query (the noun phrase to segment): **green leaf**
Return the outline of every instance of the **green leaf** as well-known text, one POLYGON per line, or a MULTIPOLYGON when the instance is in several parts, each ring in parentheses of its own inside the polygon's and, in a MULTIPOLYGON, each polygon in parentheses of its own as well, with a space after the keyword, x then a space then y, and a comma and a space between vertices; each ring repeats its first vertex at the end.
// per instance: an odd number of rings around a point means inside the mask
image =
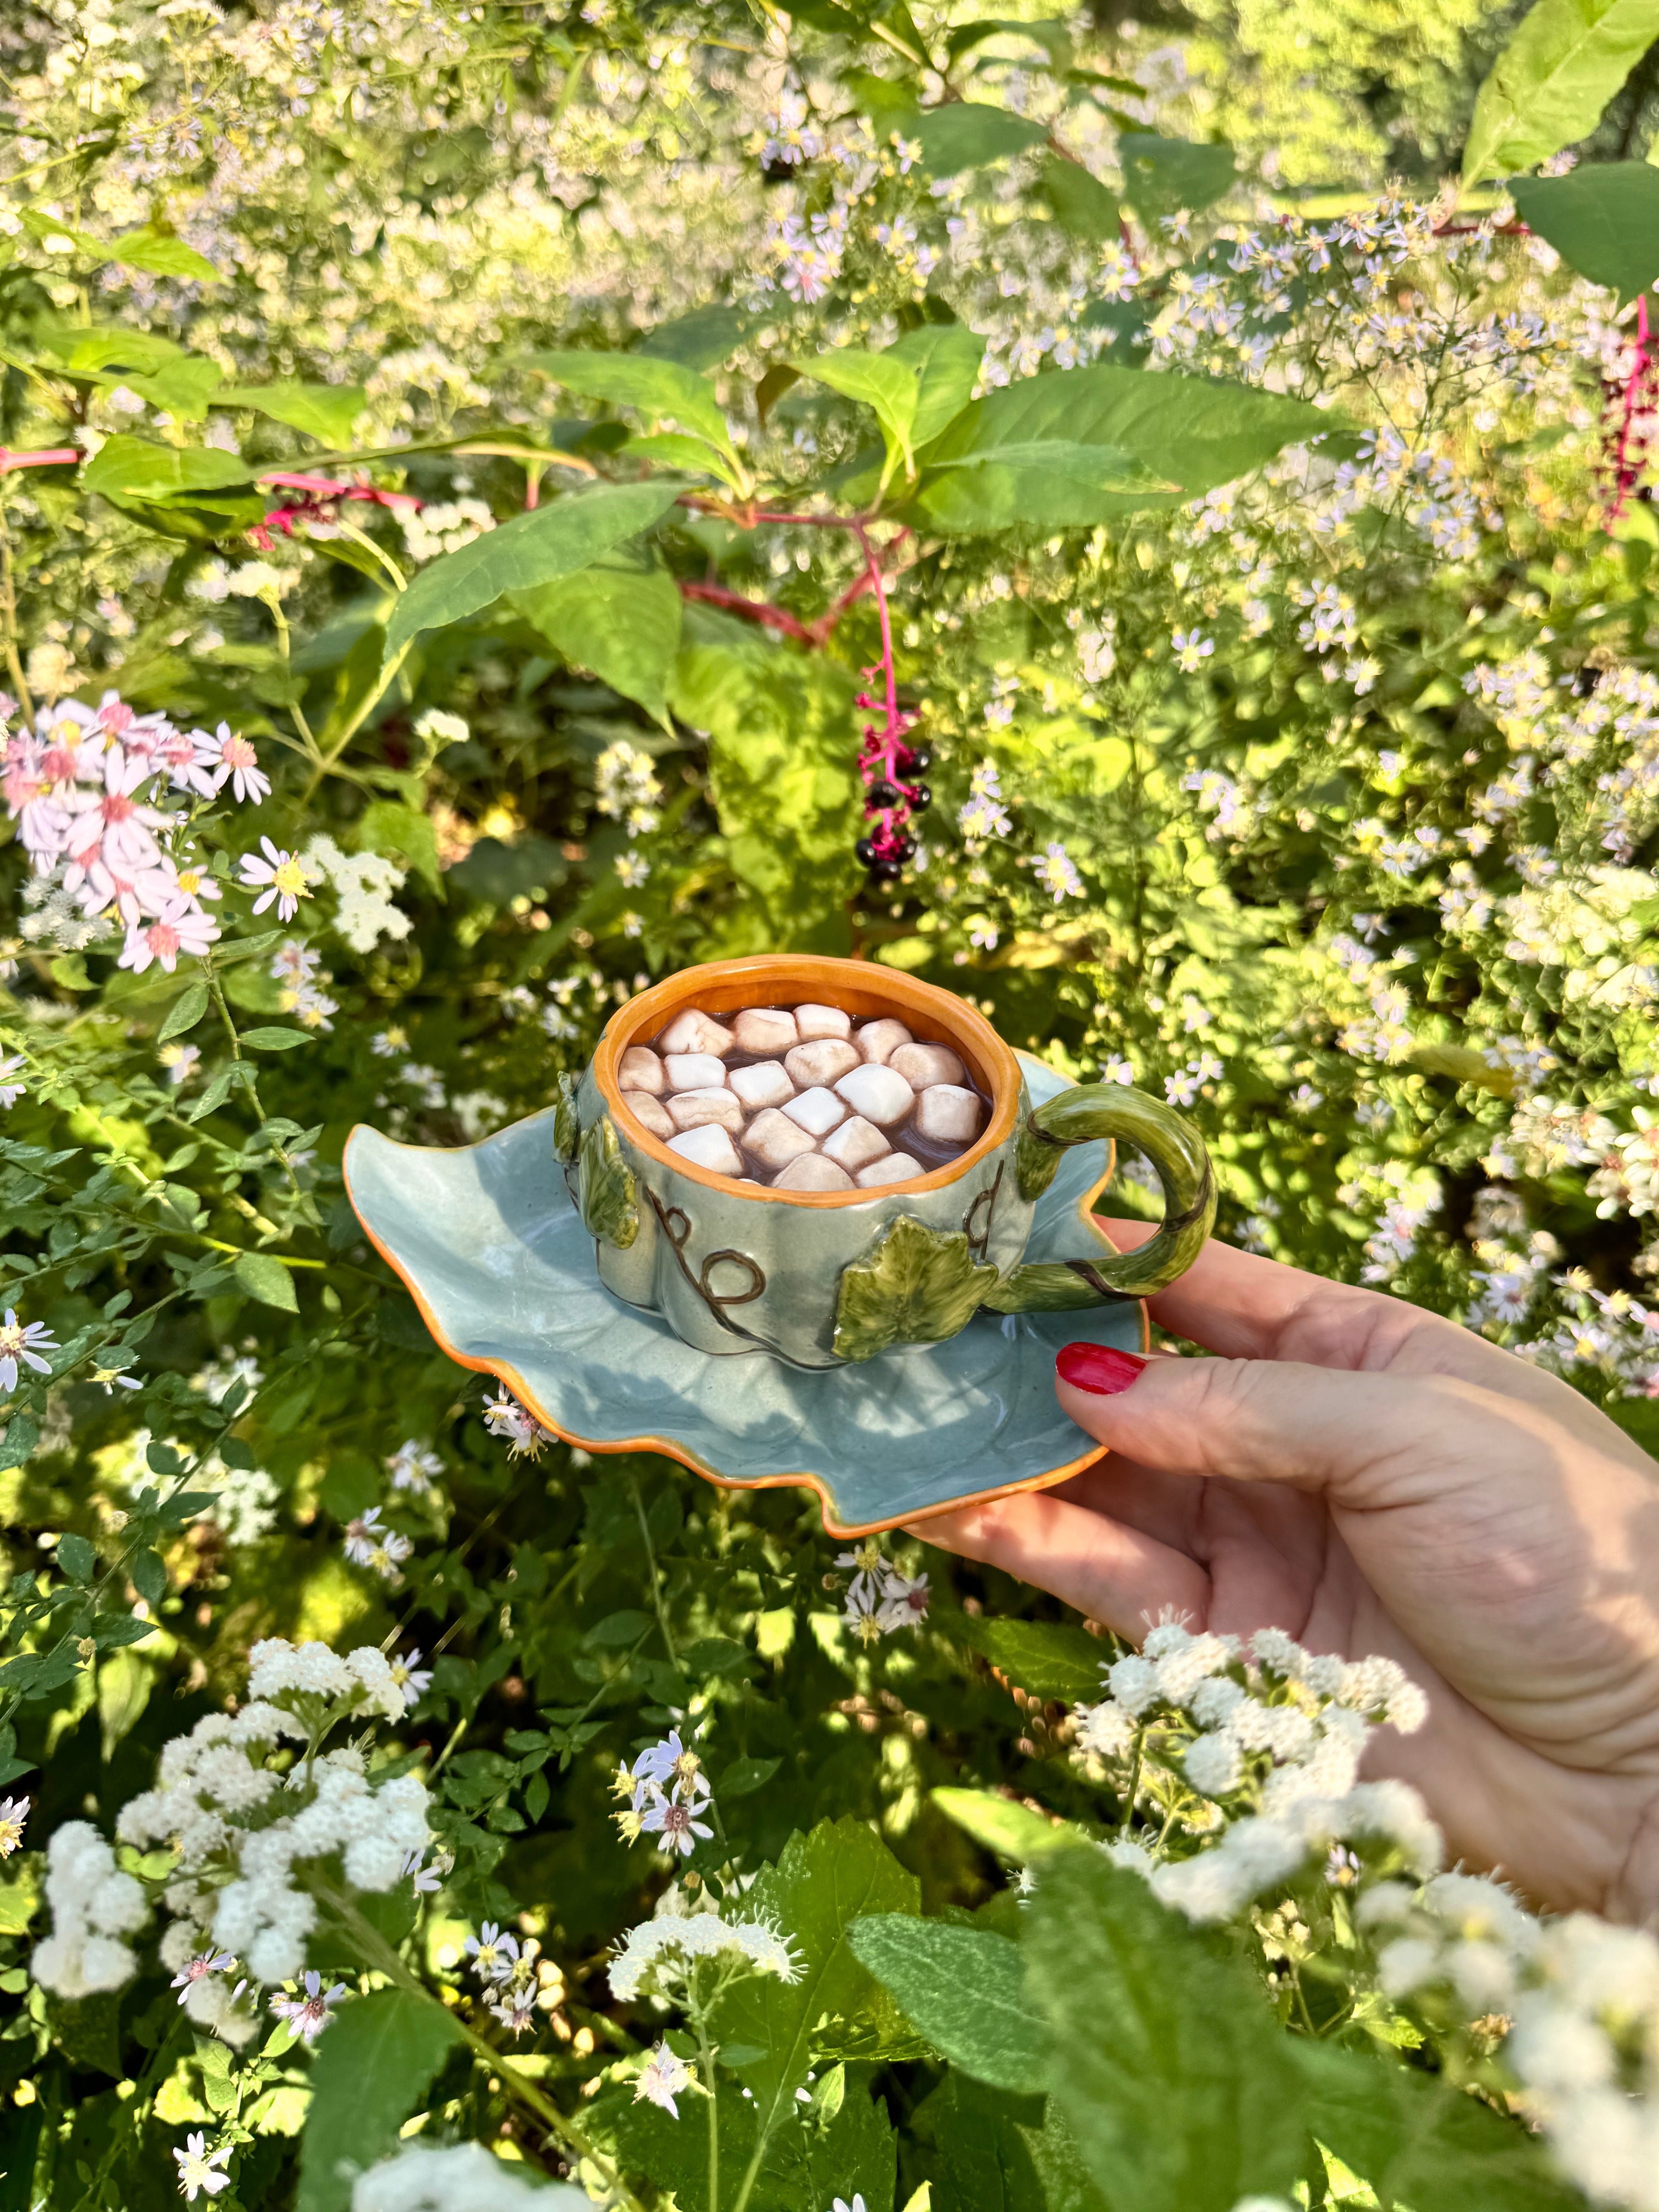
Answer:
POLYGON ((640 1218, 636 1179, 623 1156, 616 1127, 608 1115, 601 1115, 590 1125, 580 1143, 577 1163, 577 1206, 584 1225, 590 1235, 622 1250, 630 1247, 637 1238, 640 1218))
POLYGON ((1013 441, 993 452, 972 453, 936 465, 940 467, 1007 469, 1027 477, 1048 477, 1058 480, 1056 489, 1068 483, 1102 491, 1136 494, 1176 493, 1182 487, 1157 474, 1123 449, 1108 445, 1087 445, 1064 439, 1013 441))
POLYGON ((257 1050, 283 1051, 315 1042, 315 1036, 302 1030, 274 1027, 260 1027, 242 1032, 240 1042, 243 1046, 257 1050))
POLYGON ((912 2026, 955 2067, 997 2087, 1027 2092, 1044 2082, 1048 2051, 1048 2027, 1026 1995, 1024 1960, 1019 1946, 1002 1936, 947 1923, 890 1915, 863 1918, 848 1929, 848 1941, 854 1954, 890 1994, 912 2026))
POLYGON ((264 1304, 290 1312, 298 1312, 297 1302, 289 1271, 269 1255, 245 1250, 237 1255, 232 1273, 240 1290, 264 1304))
POLYGON ((101 249, 100 257, 153 274, 210 282, 222 282, 221 273, 213 264, 173 234, 149 226, 121 235, 101 249))
POLYGON ((1121 216, 1117 196, 1078 161, 1051 155, 1043 161, 1038 188, 1057 222, 1071 235, 1087 243, 1097 244, 1120 237, 1121 216))
POLYGON ((922 489, 915 504, 932 527, 969 533, 1018 525, 1048 528, 1091 526, 1142 507, 1169 507, 1242 476, 1291 443, 1346 427, 1342 419, 1299 401, 1222 380, 1098 365, 1040 375, 988 393, 965 410, 927 452, 922 489), (1182 489, 1178 494, 1117 494, 1067 483, 1051 471, 998 463, 1000 452, 1047 441, 1114 447, 1182 489), (970 456, 985 456, 985 465, 970 469, 957 465, 970 456))
POLYGON ((907 1214, 892 1220, 878 1235, 862 1258, 842 1272, 833 1344, 837 1357, 850 1362, 864 1361, 896 1344, 940 1342, 957 1334, 997 1280, 994 1265, 974 1261, 966 1231, 937 1232, 907 1214))
POLYGON ((781 1762, 780 1759, 763 1759, 746 1757, 735 1759, 722 1771, 716 1790, 716 1796, 723 1802, 750 1795, 765 1786, 779 1771, 781 1762))
POLYGON ((441 897, 444 892, 435 830, 428 816, 396 800, 371 801, 357 823, 357 842, 362 850, 402 860, 441 897))
POLYGON ((987 1850, 1024 1866, 1059 1849, 1091 1846, 1091 1839, 1082 1830, 1068 1823, 1055 1823, 1018 1802, 985 1791, 939 1785, 929 1794, 939 1810, 987 1850))
POLYGON ((495 529, 425 567, 397 600, 386 629, 384 655, 392 659, 420 633, 465 620, 511 591, 529 589, 583 568, 615 546, 649 528, 672 506, 678 495, 671 484, 605 485, 564 495, 495 529))
POLYGON ((631 435, 618 450, 621 457, 649 462, 684 475, 710 477, 729 484, 734 482, 729 469, 704 441, 678 431, 631 435))
POLYGON ((165 1601, 168 1586, 166 1568, 159 1554, 153 1548, 144 1547, 137 1551, 128 1562, 128 1571, 135 1589, 153 1611, 165 1601))
POLYGON ((592 351, 556 350, 532 353, 528 363, 567 390, 582 397, 631 408, 656 420, 672 420, 706 441, 733 464, 738 457, 712 385, 678 360, 654 358, 641 353, 626 355, 592 351))
POLYGON ((210 994, 205 983, 197 982, 189 985, 169 1010, 157 1033, 157 1043, 164 1042, 189 1030, 204 1016, 210 1005, 210 994))
POLYGON ((156 334, 129 327, 44 324, 38 328, 37 339, 43 350, 53 356, 69 375, 88 379, 111 368, 149 372, 182 356, 184 349, 173 342, 156 334))
POLYGON ((149 374, 129 373, 122 380, 143 398, 183 420, 198 421, 204 419, 222 383, 222 373, 216 363, 201 356, 187 355, 165 363, 149 374))
POLYGON ((97 1556, 94 1547, 85 1537, 75 1532, 67 1532, 61 1536, 56 1548, 55 1555, 59 1565, 72 1579, 80 1583, 90 1583, 96 1571, 97 1556))
POLYGON ((1012 2095, 952 2071, 915 2112, 915 2132, 934 2147, 938 2212, 1103 2212, 1103 2201, 1087 2174, 1054 2099, 1036 2094, 1012 2095))
POLYGON ((903 336, 886 350, 886 357, 903 363, 915 373, 917 389, 911 436, 918 452, 932 442, 969 402, 983 358, 985 341, 960 322, 923 325, 903 336))
POLYGON ((246 484, 250 478, 246 464, 215 448, 174 448, 124 434, 111 437, 85 465, 81 482, 86 491, 160 501, 190 493, 246 484))
POLYGON ((1052 2039, 1051 2093, 1064 2112, 1082 2155, 1110 2212, 1230 2212, 1243 2196, 1288 2193, 1304 2167, 1309 2101, 1291 2041, 1245 1969, 1214 1956, 1196 1933, 1158 1902, 1142 1878, 1093 1852, 1066 1852, 1045 1858, 1030 1907, 1024 1947, 1033 1998, 1048 2020, 1052 2039))
POLYGON ((334 2014, 311 2079, 312 2097, 303 2136, 295 2212, 347 2212, 356 2177, 395 2148, 401 2124, 416 2110, 460 2034, 441 2005, 399 1989, 389 1988, 347 2000, 334 2014))
POLYGON ((920 1885, 866 1824, 849 1816, 792 1836, 776 1865, 763 1870, 744 1899, 744 1913, 767 1920, 790 1942, 799 1972, 787 1984, 773 1976, 750 1978, 732 1986, 715 2008, 715 2035, 753 2099, 761 2126, 769 2130, 787 2112, 815 2055, 828 2047, 837 2056, 856 2055, 860 2045, 872 2057, 887 2044, 902 2045, 902 2019, 844 1940, 852 1923, 872 1914, 919 1911, 920 1885), (750 2045, 758 2055, 738 2065, 732 2045, 750 2045))
POLYGON ((723 364, 741 341, 753 319, 739 310, 714 304, 659 325, 647 333, 636 349, 638 356, 674 362, 690 371, 703 371, 723 364))
POLYGON ((902 458, 908 473, 914 473, 914 432, 919 395, 917 371, 890 352, 878 355, 848 347, 791 363, 801 376, 820 382, 843 396, 869 405, 876 414, 887 447, 889 476, 902 458))
POLYGON ((1145 226, 1182 210, 1196 215, 1221 198, 1235 179, 1237 169, 1231 148, 1164 137, 1157 134, 1129 131, 1119 135, 1117 150, 1124 174, 1123 195, 1145 226))
POLYGON ((214 397, 214 405, 253 410, 336 447, 348 445, 356 419, 368 403, 365 387, 354 385, 316 385, 291 380, 283 380, 259 386, 222 387, 214 397))
POLYGON ((1041 1698, 1074 1702, 1097 1702, 1103 1695, 1102 1668, 1111 1662, 1112 1649, 1077 1626, 955 1613, 948 1615, 948 1633, 980 1653, 1020 1686, 1041 1698))
POLYGON ((683 605, 673 578, 665 569, 606 560, 554 582, 509 595, 510 603, 568 663, 590 670, 621 696, 635 701, 660 723, 668 723, 666 686, 680 646, 683 605))
POLYGON ((1508 187, 1523 221, 1557 251, 1571 268, 1590 281, 1616 291, 1623 302, 1637 298, 1659 279, 1659 169, 1645 162, 1623 161, 1585 167, 1559 178, 1512 179, 1508 187))
POLYGON ((1300 2040, 1291 2046, 1300 2070, 1313 2091, 1308 2124, 1316 2138, 1370 2185, 1381 2203, 1410 2205, 1414 2212, 1468 2212, 1471 2206, 1503 2206, 1503 2212, 1571 2212, 1583 2199, 1553 2172, 1545 2149, 1519 2120, 1505 2119, 1439 2075, 1428 2075, 1385 2056, 1370 2057, 1300 2040))
POLYGON ((904 134, 921 144, 921 165, 934 175, 943 177, 1007 158, 1046 141, 1048 128, 998 106, 976 102, 954 101, 921 112, 904 134))
POLYGON ((1477 94, 1461 173, 1465 187, 1536 164, 1591 134, 1607 101, 1621 88, 1632 69, 1659 36, 1659 0, 1536 0, 1504 47, 1477 94))

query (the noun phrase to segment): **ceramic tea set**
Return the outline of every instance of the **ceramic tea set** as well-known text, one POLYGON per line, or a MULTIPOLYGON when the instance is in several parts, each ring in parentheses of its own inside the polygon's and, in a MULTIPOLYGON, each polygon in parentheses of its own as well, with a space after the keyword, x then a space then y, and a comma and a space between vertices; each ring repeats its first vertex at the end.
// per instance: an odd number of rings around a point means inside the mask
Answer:
POLYGON ((1079 1086, 1004 1043, 975 1009, 946 991, 871 963, 769 955, 683 970, 619 1009, 581 1077, 561 1076, 550 1108, 459 1151, 406 1146, 360 1126, 343 1161, 349 1198, 370 1239, 406 1284, 440 1346, 459 1364, 496 1376, 549 1430, 592 1451, 661 1450, 725 1486, 806 1485, 818 1492, 831 1534, 867 1534, 977 1500, 1063 1480, 1099 1449, 1060 1411, 1052 1387, 1054 1352, 1078 1337, 1139 1350, 1146 1336, 1141 1299, 1171 1283, 1198 1255, 1215 1216, 1211 1167, 1196 1133, 1163 1103, 1119 1085, 1079 1086), (1101 1236, 1090 1211, 1121 1139, 1149 1158, 1163 1186, 1166 1218, 1149 1243, 1121 1255, 1101 1236))

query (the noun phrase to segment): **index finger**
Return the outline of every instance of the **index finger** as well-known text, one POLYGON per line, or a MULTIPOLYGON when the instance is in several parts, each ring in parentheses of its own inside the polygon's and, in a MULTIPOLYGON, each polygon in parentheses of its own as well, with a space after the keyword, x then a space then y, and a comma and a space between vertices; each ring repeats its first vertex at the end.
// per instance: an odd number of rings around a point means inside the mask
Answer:
MULTIPOLYGON (((1499 1381, 1493 1362, 1502 1363, 1501 1388, 1526 1390, 1513 1358, 1439 1316, 1370 1291, 1328 1280, 1280 1261, 1245 1252, 1212 1239, 1178 1281, 1148 1301, 1150 1314, 1162 1329, 1230 1358, 1291 1359, 1320 1366, 1377 1370, 1391 1365, 1461 1375, 1491 1384, 1499 1381)), ((1155 1235, 1157 1225, 1138 1221, 1103 1219, 1097 1224, 1115 1245, 1133 1249, 1155 1235)))

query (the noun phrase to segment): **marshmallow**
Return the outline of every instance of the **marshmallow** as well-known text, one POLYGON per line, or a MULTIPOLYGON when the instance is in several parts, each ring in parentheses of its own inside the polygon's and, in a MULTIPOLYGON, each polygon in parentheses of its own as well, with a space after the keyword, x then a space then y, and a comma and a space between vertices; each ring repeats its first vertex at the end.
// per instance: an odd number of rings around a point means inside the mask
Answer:
POLYGON ((794 1015, 799 1036, 802 1041, 825 1039, 846 1040, 851 1034, 851 1018, 842 1009, 818 1004, 810 1003, 795 1007, 794 1015))
POLYGON ((887 1064, 896 1049, 915 1041, 907 1026, 896 1019, 886 1018, 866 1023, 859 1030, 854 1041, 863 1060, 870 1064, 887 1064))
POLYGON ((618 1073, 619 1086, 625 1090, 634 1090, 656 1096, 661 1094, 668 1085, 661 1059, 654 1051, 644 1047, 630 1047, 622 1054, 618 1073))
POLYGON ((684 1131, 708 1125, 717 1125, 735 1134, 742 1130, 744 1118, 741 1104, 733 1093, 720 1086, 679 1091, 667 1100, 667 1110, 677 1129, 684 1131))
POLYGON ((837 1079, 860 1065, 860 1054, 852 1043, 831 1038, 799 1045, 784 1055, 784 1067, 799 1090, 834 1084, 837 1079))
POLYGON ((814 1150, 813 1139, 781 1112, 769 1109, 757 1115, 742 1136, 744 1148, 750 1157, 767 1170, 775 1173, 799 1157, 814 1150))
POLYGON ((732 1025, 736 1048, 757 1054, 781 1054, 799 1042, 794 1014, 786 1009, 757 1008, 737 1012, 732 1025))
POLYGON ((639 1121, 653 1135, 665 1139, 672 1138, 675 1132, 676 1125, 658 1098, 642 1091, 624 1089, 622 1093, 623 1103, 630 1109, 639 1121))
POLYGON ((880 1127, 892 1127, 903 1120, 910 1112, 915 1095, 907 1081, 890 1067, 867 1064, 848 1072, 835 1085, 837 1095, 855 1112, 880 1127))
POLYGON ((662 1054, 721 1054, 732 1048, 732 1032, 698 1010, 688 1009, 679 1013, 655 1041, 657 1050, 662 1054))
POLYGON ((895 1152, 866 1167, 858 1173, 856 1180, 860 1188, 872 1188, 903 1182, 923 1175, 927 1171, 913 1157, 902 1152, 895 1152))
POLYGON ((973 1090, 939 1081, 920 1092, 912 1126, 918 1136, 933 1142, 966 1144, 971 1141, 979 1130, 982 1102, 973 1090))
POLYGON ((663 1062, 668 1090, 682 1091, 725 1086, 726 1071, 719 1055, 699 1053, 668 1055, 663 1062))
POLYGON ((741 1174, 742 1162, 728 1133, 722 1127, 712 1123, 687 1129, 667 1139, 668 1148, 694 1164, 723 1176, 736 1177, 741 1174))
POLYGON ((781 1106, 793 1096, 793 1086, 781 1063, 773 1060, 730 1070, 725 1080, 747 1111, 755 1112, 763 1108, 781 1106))
POLYGON ((962 1085, 967 1073, 962 1061, 950 1048, 937 1044, 915 1042, 899 1045, 886 1062, 917 1091, 936 1085, 962 1085))
POLYGON ((847 1118, 848 1108, 827 1088, 819 1085, 799 1094, 783 1107, 782 1111, 812 1138, 822 1138, 847 1118))
POLYGON ((843 1122, 823 1141, 820 1148, 823 1155, 851 1174, 884 1155, 890 1150, 886 1138, 870 1121, 855 1115, 843 1122))
POLYGON ((854 1188, 853 1178, 842 1168, 817 1153, 806 1153, 797 1158, 775 1177, 773 1186, 775 1189, 822 1192, 850 1190, 854 1188))

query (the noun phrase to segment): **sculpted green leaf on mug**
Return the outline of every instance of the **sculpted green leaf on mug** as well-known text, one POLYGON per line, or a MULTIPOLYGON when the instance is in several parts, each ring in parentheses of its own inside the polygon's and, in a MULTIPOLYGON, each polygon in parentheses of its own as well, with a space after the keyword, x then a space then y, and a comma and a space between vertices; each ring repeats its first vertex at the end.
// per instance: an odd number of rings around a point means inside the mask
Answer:
POLYGON ((838 1358, 860 1363, 897 1344, 937 1342, 956 1334, 966 1324, 996 1281, 995 1267, 974 1262, 966 1233, 941 1234, 908 1217, 901 1217, 883 1231, 866 1259, 843 1271, 837 1303, 834 1347, 838 1358))
POLYGON ((578 1160, 579 1206, 584 1224, 592 1235, 623 1250, 630 1247, 638 1237, 640 1222, 635 1178, 622 1157, 616 1128, 608 1117, 603 1115, 592 1125, 581 1139, 578 1160))
POLYGON ((553 1129, 553 1145, 556 1156, 562 1164, 570 1165, 575 1162, 580 1145, 581 1136, 575 1105, 578 1078, 571 1073, 562 1072, 557 1076, 553 1129))

